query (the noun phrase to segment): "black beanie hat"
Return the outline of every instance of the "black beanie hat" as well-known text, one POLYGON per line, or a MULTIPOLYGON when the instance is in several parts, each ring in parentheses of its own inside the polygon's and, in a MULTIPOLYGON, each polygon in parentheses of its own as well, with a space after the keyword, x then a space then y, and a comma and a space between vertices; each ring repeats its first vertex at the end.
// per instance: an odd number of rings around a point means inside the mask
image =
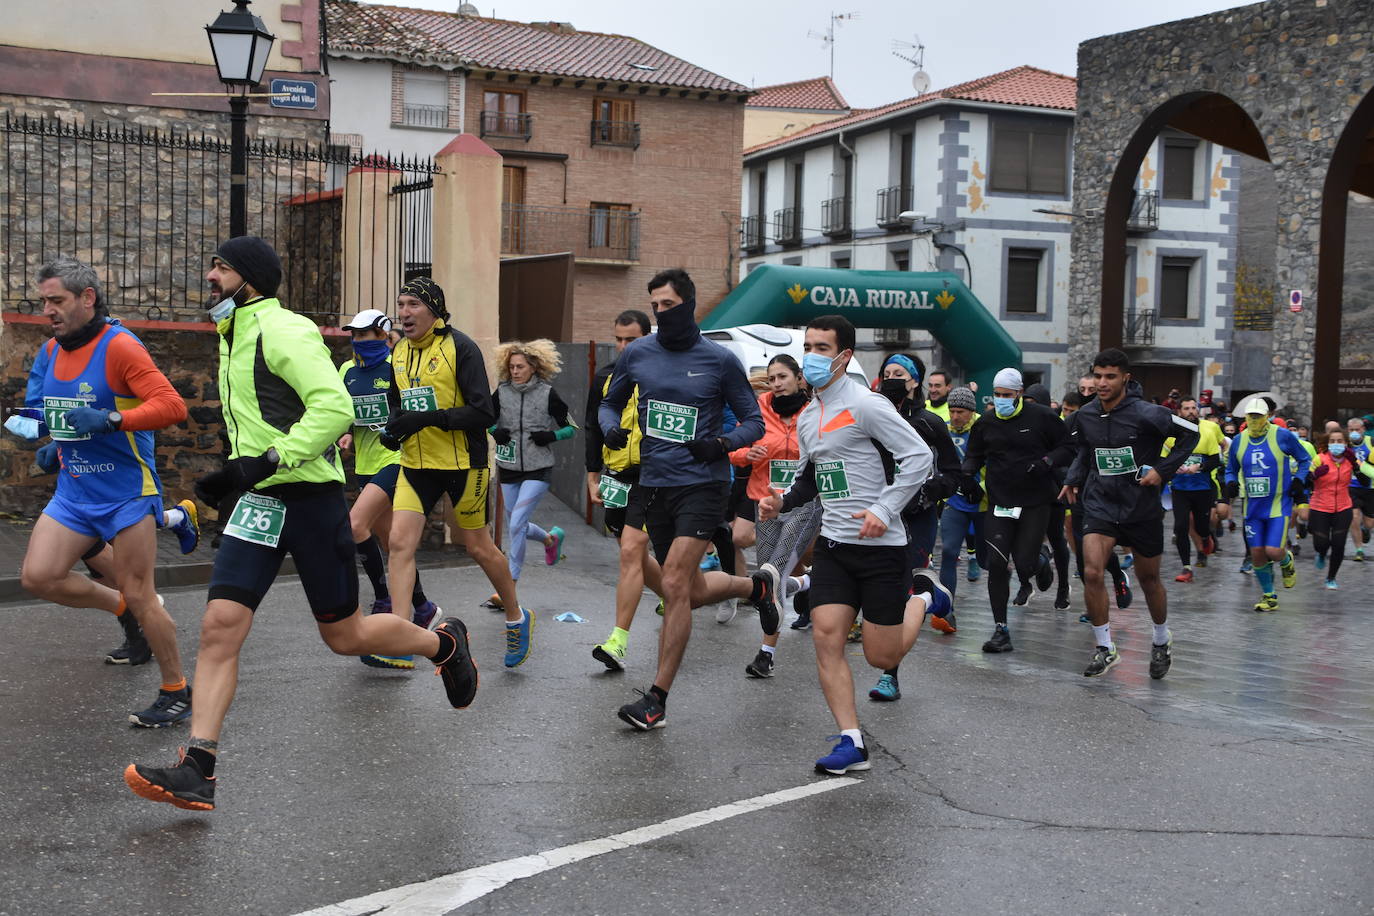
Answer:
POLYGON ((1027 387, 1023 393, 1024 397, 1034 400, 1037 404, 1048 407, 1051 399, 1050 391, 1044 384, 1036 383, 1027 387))
POLYGON ((437 318, 447 321, 449 317, 442 288, 429 277, 418 277, 406 282, 401 288, 398 294, 411 296, 424 302, 437 318))
POLYGON ((273 297, 279 288, 282 276, 282 265, 279 257, 268 241, 256 236, 239 236, 221 243, 214 256, 240 274, 247 283, 262 297, 273 297))

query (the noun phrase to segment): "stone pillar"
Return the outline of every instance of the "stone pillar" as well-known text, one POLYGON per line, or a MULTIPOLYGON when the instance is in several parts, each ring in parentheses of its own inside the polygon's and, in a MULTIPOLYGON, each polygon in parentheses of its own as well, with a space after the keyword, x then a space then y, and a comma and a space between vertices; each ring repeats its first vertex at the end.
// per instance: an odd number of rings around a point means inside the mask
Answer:
POLYGON ((433 278, 444 290, 452 325, 474 339, 485 354, 490 354, 499 339, 499 293, 502 181, 502 157, 475 135, 461 134, 440 151, 435 160, 441 172, 435 176, 432 210, 432 248, 433 278))
POLYGON ((370 157, 349 172, 345 185, 343 201, 343 254, 341 314, 344 321, 363 309, 375 308, 390 313, 399 291, 402 255, 398 249, 398 222, 399 204, 389 191, 402 180, 403 174, 382 157, 370 157))
POLYGON ((1300 417, 1309 418, 1312 410, 1313 356, 1315 351, 1316 311, 1322 306, 1316 286, 1321 197, 1310 192, 1319 185, 1312 178, 1313 174, 1324 174, 1329 165, 1330 143, 1313 142, 1302 150, 1300 163, 1294 150, 1282 148, 1276 158, 1278 228, 1275 264, 1275 294, 1271 360, 1271 386, 1282 408, 1291 406, 1300 417), (1288 291, 1302 289, 1304 296, 1303 311, 1293 313, 1288 306, 1288 291))

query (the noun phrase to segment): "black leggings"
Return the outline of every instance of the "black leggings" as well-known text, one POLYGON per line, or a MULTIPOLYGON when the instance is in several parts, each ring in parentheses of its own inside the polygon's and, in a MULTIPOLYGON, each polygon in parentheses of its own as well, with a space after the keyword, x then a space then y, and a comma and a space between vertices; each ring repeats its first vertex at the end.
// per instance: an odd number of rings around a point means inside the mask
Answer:
POLYGON ((1191 565, 1191 539, 1189 534, 1190 522, 1200 537, 1204 540, 1211 535, 1210 515, 1215 496, 1211 490, 1182 490, 1174 489, 1172 493, 1175 542, 1182 565, 1187 566, 1191 565))
POLYGON ((1353 513, 1351 507, 1339 512, 1329 513, 1309 509, 1309 530, 1314 540, 1315 550, 1319 556, 1326 555, 1329 547, 1328 565, 1326 576, 1328 580, 1334 580, 1343 561, 1346 539, 1351 525, 1353 513))
POLYGON ((1010 563, 1014 563, 1018 570, 1034 571, 1045 535, 1048 517, 1057 506, 1046 505, 1033 507, 1023 507, 1019 519, 998 517, 992 508, 986 512, 984 528, 985 551, 988 573, 988 596, 996 624, 1005 625, 1007 620, 1007 606, 1010 589, 1010 563))
POLYGON ((1064 517, 1064 507, 1056 502, 1049 514, 1047 521, 1046 534, 1052 553, 1057 575, 1058 590, 1063 593, 1068 587, 1070 552, 1065 534, 1064 517))

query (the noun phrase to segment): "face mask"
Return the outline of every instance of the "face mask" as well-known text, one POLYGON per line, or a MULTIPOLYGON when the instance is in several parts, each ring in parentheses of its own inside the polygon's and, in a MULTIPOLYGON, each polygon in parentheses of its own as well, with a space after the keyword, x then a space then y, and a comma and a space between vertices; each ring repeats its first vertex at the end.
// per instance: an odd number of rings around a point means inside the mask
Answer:
POLYGON ((891 401, 894 405, 898 404, 907 397, 907 381, 899 378, 885 378, 880 381, 880 393, 891 401))
POLYGON ((1017 398, 1006 398, 993 396, 993 400, 994 408, 997 415, 1001 417, 1010 417, 1014 412, 1016 408, 1017 398))
POLYGON ((234 297, 246 287, 246 281, 231 295, 221 299, 209 309, 209 315, 213 323, 217 324, 229 317, 236 306, 235 298, 234 297))
POLYGON ((696 342, 700 335, 695 316, 695 300, 687 300, 665 311, 659 311, 656 316, 658 325, 657 336, 663 347, 670 350, 686 350, 696 342))
POLYGON ((1351 444, 1359 444, 1363 438, 1363 434, 1359 431, 1352 431, 1349 436, 1351 444))
POLYGON ((359 360, 367 367, 372 367, 384 360, 390 351, 385 340, 354 340, 352 344, 353 349, 359 360))
POLYGON ((808 383, 817 388, 823 387, 831 381, 834 373, 833 366, 837 359, 831 359, 815 353, 808 353, 804 355, 802 367, 804 376, 808 383))
POLYGON ((801 390, 789 395, 774 394, 771 403, 775 412, 784 417, 792 416, 803 407, 807 400, 807 394, 801 390))
POLYGON ((1247 430, 1254 436, 1261 436, 1265 431, 1269 422, 1267 417, 1259 416, 1247 416, 1246 421, 1247 430))
POLYGON ((1333 443, 1329 445, 1329 453, 1334 457, 1339 457, 1344 454, 1346 447, 1344 443, 1333 443))

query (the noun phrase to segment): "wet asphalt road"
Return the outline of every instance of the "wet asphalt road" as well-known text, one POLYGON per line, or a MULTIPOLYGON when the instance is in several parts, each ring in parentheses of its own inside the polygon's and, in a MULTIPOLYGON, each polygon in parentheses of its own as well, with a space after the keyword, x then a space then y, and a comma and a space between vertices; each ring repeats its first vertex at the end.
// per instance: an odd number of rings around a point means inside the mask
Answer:
MULTIPOLYGON (((1374 608, 1374 563, 1346 564, 1341 592, 1321 591, 1307 555, 1279 614, 1253 614, 1254 580, 1236 572, 1238 539, 1191 585, 1170 585, 1176 652, 1171 676, 1157 683, 1147 677, 1149 631, 1143 606, 1113 615, 1124 662, 1100 681, 1080 676, 1092 648, 1077 592, 1072 612, 1051 611, 1047 594, 1012 612, 1014 654, 983 656, 990 621, 981 585, 960 584, 960 633, 947 638, 927 629, 903 669, 901 702, 859 706, 874 765, 855 785, 786 802, 518 879, 461 907, 460 913, 986 913, 1374 913, 1374 608)), ((703 608, 663 731, 632 733, 613 714, 651 679, 657 621, 646 598, 630 642, 630 672, 608 675, 589 652, 610 630, 614 551, 557 505, 543 515, 575 532, 564 566, 528 568, 521 592, 539 615, 533 658, 514 672, 501 668, 501 615, 476 606, 490 591, 476 568, 427 574, 431 597, 468 620, 483 681, 472 709, 452 711, 426 662, 412 674, 379 672, 328 652, 317 637, 296 580, 282 580, 264 605, 244 653, 239 692, 223 738, 216 812, 193 814, 133 797, 119 776, 127 762, 171 763, 187 729, 132 730, 123 716, 153 698, 158 672, 101 665, 119 632, 106 616, 37 604, 0 607, 3 855, 0 859, 0 913, 298 913, 448 874, 602 837, 821 780, 811 769, 834 729, 818 690, 808 634, 784 631, 775 679, 747 680, 742 670, 758 646, 757 616, 745 614, 723 627, 703 608), (588 619, 580 625, 553 621, 567 609, 588 619)), ((204 590, 168 592, 186 656, 192 656, 204 590)), ((862 691, 875 679, 856 645, 850 655, 862 691)), ((444 912, 395 906, 341 912, 444 912)))

